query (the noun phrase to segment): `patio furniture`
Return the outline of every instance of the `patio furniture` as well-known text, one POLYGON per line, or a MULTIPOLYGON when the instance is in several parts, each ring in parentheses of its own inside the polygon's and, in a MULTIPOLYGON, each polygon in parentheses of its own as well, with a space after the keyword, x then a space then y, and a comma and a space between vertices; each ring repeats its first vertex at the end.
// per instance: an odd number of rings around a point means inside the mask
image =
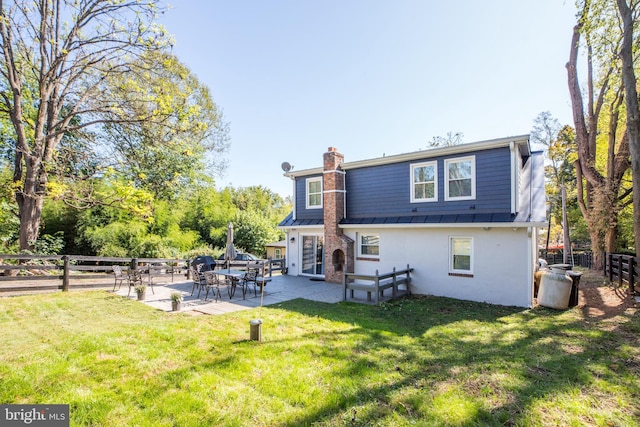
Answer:
POLYGON ((257 290, 256 279, 258 274, 258 270, 254 268, 249 268, 249 266, 247 271, 242 278, 240 282, 242 286, 243 294, 243 299, 244 299, 249 288, 249 286, 253 285, 254 292, 254 296, 257 296, 257 290))
POLYGON ((213 271, 204 272, 205 277, 206 287, 205 301, 207 300, 208 294, 211 289, 215 296, 216 303, 220 297, 221 299, 221 288, 226 287, 230 285, 229 281, 225 279, 221 279, 221 277, 213 271))
MULTIPOLYGON (((128 277, 129 287, 127 296, 131 295, 130 294, 131 288, 136 286, 145 284, 143 278, 144 273, 145 273, 144 269, 128 269, 128 277)), ((155 294, 152 281, 148 271, 147 272, 148 280, 148 284, 151 289, 153 294, 155 294)))
POLYGON ((198 294, 197 297, 199 298, 200 293, 203 288, 206 288, 207 283, 206 282, 206 278, 204 272, 207 271, 211 271, 206 267, 206 264, 198 264, 195 269, 191 267, 191 276, 193 281, 193 285, 191 294, 192 296, 197 286, 198 290, 198 294))
POLYGON ((114 275, 115 280, 114 281, 114 286, 113 291, 117 290, 116 289, 116 285, 117 286, 119 290, 121 286, 123 281, 129 281, 129 277, 127 274, 123 273, 122 267, 119 265, 113 265, 112 268, 114 275))
POLYGON ((215 270, 216 274, 224 276, 228 282, 228 294, 230 299, 235 295, 236 289, 238 284, 241 284, 243 275, 244 277, 245 271, 227 269, 215 270))
POLYGON ((262 291, 264 286, 271 281, 271 277, 266 277, 266 265, 264 261, 260 261, 252 264, 247 264, 248 271, 255 271, 255 277, 253 277, 252 282, 254 285, 254 293, 257 297, 257 291, 258 287, 262 291))

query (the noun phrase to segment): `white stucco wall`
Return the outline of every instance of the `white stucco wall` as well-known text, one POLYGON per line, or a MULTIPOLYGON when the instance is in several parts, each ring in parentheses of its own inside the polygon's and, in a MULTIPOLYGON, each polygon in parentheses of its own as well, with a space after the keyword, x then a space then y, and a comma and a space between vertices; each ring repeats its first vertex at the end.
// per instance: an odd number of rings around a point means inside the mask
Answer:
POLYGON ((307 235, 318 235, 323 236, 324 231, 322 227, 301 227, 298 228, 287 230, 287 234, 286 239, 287 245, 286 249, 287 253, 288 275, 296 276, 301 274, 302 254, 302 236, 307 235), (290 242, 293 237, 294 242, 290 242))
MULTIPOLYGON (((409 265, 415 269, 412 275, 412 293, 417 294, 443 296, 459 299, 505 305, 528 307, 532 306, 533 280, 533 267, 535 263, 535 239, 529 236, 527 228, 492 228, 488 230, 478 228, 427 228, 343 229, 344 233, 357 242, 357 233, 380 235, 380 256, 378 261, 355 259, 355 272, 364 274, 387 273, 394 268, 401 269, 409 265), (449 276, 449 237, 473 237, 473 277, 449 276)), ((301 244, 303 235, 323 234, 323 228, 301 228, 287 231, 288 275, 299 275, 301 263, 301 244)), ((536 229, 530 234, 535 237, 536 229)))
POLYGON ((480 228, 456 228, 368 229, 344 230, 347 235, 356 241, 356 233, 365 233, 378 234, 380 238, 380 261, 365 261, 356 259, 355 268, 356 273, 374 274, 376 269, 381 273, 389 272, 394 268, 405 268, 407 264, 415 269, 412 275, 412 293, 443 296, 466 300, 527 307, 532 305, 533 270, 534 260, 532 241, 529 237, 526 228, 493 228, 486 230, 480 228), (449 276, 449 238, 453 236, 473 238, 473 277, 449 276))

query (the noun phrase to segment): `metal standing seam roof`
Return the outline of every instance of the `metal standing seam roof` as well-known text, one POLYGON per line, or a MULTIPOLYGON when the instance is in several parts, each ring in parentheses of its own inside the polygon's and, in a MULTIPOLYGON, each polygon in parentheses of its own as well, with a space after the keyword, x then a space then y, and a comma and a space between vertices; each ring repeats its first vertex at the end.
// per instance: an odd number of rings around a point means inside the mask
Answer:
MULTIPOLYGON (((341 221, 339 225, 378 225, 401 224, 469 224, 492 223, 513 223, 517 216, 507 213, 496 213, 494 214, 468 214, 446 215, 430 215, 408 216, 377 217, 359 218, 346 218, 341 221)), ((283 227, 310 226, 316 225, 323 226, 323 219, 310 220, 308 219, 302 220, 293 220, 291 213, 278 226, 283 227)))

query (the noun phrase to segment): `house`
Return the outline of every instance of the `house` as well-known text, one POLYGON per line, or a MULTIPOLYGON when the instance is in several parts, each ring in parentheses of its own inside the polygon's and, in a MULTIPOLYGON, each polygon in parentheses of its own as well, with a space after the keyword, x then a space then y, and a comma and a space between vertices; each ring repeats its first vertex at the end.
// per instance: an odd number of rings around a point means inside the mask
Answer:
POLYGON ((349 162, 333 146, 323 155, 323 167, 284 173, 294 182, 294 211, 279 224, 286 233, 288 274, 323 279, 341 284, 344 272, 367 274, 383 273, 409 265, 413 268, 411 290, 415 294, 435 295, 498 304, 528 307, 532 306, 534 268, 537 258, 536 238, 539 227, 546 227, 543 153, 531 151, 528 135, 524 135, 349 162))
POLYGON ((286 240, 281 241, 269 243, 265 245, 267 259, 280 259, 285 258, 286 254, 286 240))

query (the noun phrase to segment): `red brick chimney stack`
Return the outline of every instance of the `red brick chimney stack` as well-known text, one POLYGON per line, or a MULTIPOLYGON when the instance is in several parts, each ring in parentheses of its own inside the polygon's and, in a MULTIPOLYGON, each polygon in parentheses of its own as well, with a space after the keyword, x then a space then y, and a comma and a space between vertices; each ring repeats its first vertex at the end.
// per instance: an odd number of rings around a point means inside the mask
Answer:
POLYGON ((341 169, 341 165, 344 161, 344 155, 338 152, 335 147, 329 147, 327 153, 324 154, 323 171, 323 190, 325 265, 325 281, 332 283, 341 283, 344 271, 352 272, 354 263, 353 240, 343 234, 338 225, 345 216, 346 201, 345 172, 341 169))

